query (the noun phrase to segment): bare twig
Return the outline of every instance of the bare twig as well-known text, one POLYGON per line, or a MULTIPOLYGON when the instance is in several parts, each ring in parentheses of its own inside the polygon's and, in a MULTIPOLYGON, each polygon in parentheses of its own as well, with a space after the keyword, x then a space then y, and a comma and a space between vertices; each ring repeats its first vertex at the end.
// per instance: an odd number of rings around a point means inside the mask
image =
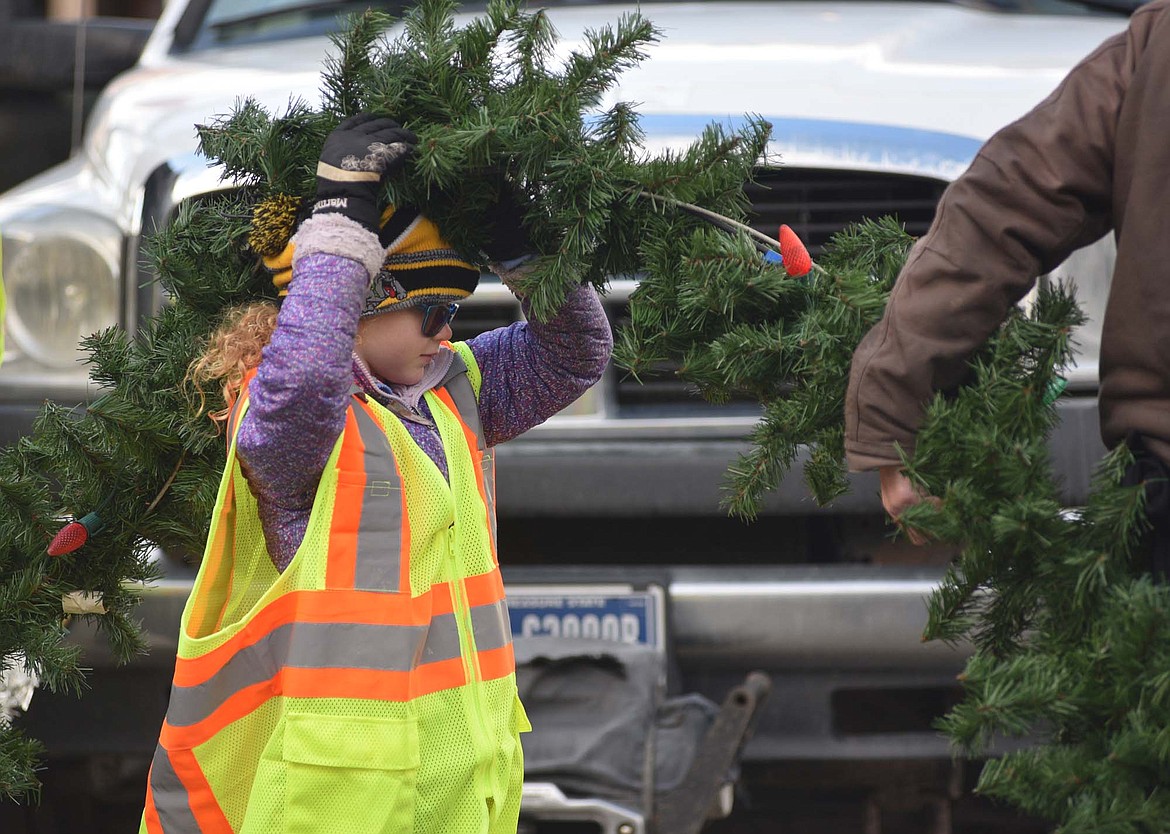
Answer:
POLYGON ((640 190, 636 195, 656 202, 683 210, 731 233, 742 232, 752 238, 754 244, 763 251, 772 251, 779 252, 779 243, 766 235, 747 225, 699 206, 640 190))
MULTIPOLYGON (((636 196, 649 199, 662 205, 673 207, 693 215, 731 234, 741 232, 749 236, 759 251, 781 253, 780 246, 778 241, 762 233, 750 226, 699 206, 645 191, 638 191, 636 196)), ((823 273, 823 269, 813 262, 812 270, 823 273)))

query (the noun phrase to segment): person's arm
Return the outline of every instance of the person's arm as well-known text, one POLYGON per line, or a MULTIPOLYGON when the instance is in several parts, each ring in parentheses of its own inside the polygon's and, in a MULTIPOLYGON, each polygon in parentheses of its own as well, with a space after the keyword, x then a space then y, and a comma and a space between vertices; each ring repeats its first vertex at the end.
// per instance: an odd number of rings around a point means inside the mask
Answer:
POLYGON ((238 431, 237 449, 251 488, 263 502, 288 510, 310 509, 318 480, 344 422, 352 380, 351 359, 359 318, 370 280, 381 266, 384 251, 378 239, 379 217, 378 192, 384 177, 402 167, 417 138, 392 120, 361 113, 342 122, 326 139, 318 166, 316 195, 312 216, 301 225, 293 239, 293 279, 277 320, 277 325, 249 389, 250 404, 238 431))
MULTIPOLYGON (((560 310, 548 322, 525 321, 484 333, 467 342, 481 370, 482 382, 479 398, 480 416, 488 446, 498 445, 541 423, 576 400, 601 378, 613 348, 612 331, 596 291, 590 286, 579 286, 569 293, 560 310)), ((525 226, 526 205, 510 183, 501 182, 498 200, 482 221, 488 233, 484 251, 501 280, 511 288, 533 265, 535 251, 525 226)), ((529 311, 527 300, 520 298, 526 316, 529 311)))
POLYGON ((1055 267, 1072 251, 1101 237, 1112 227, 1111 201, 1114 133, 1132 66, 1132 31, 1110 39, 1075 68, 1051 96, 1023 118, 996 134, 982 149, 967 172, 947 188, 930 231, 915 246, 891 294, 883 319, 863 339, 854 355, 846 403, 846 453, 851 470, 900 465, 898 447, 910 454, 926 405, 935 392, 953 389, 965 379, 968 358, 991 334, 1028 290, 1038 275, 1055 267))
POLYGON ((600 379, 612 351, 612 332, 597 293, 591 286, 581 286, 572 291, 557 314, 547 322, 525 321, 484 333, 467 341, 483 375, 478 409, 489 447, 502 443, 541 423, 576 400, 600 379))
MULTIPOLYGON (((299 256, 294 261, 292 284, 277 319, 277 325, 249 388, 249 407, 239 428, 237 450, 254 493, 287 509, 311 509, 319 477, 344 424, 352 378, 351 362, 358 321, 369 280, 368 266, 358 260, 320 252, 299 256)), ((313 219, 309 219, 298 235, 301 244, 312 244, 313 219)), ((378 261, 382 250, 375 236, 368 234, 367 249, 378 261)), ((327 224, 337 226, 343 221, 328 219, 327 224)))

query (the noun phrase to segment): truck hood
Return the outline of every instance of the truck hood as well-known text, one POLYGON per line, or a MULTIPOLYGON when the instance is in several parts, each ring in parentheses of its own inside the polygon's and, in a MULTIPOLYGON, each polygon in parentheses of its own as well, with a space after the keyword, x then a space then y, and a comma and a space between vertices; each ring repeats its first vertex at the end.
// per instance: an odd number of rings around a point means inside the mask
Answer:
MULTIPOLYGON (((1076 62, 1126 23, 1123 17, 1037 16, 995 13, 935 3, 709 2, 646 5, 643 12, 664 32, 641 66, 626 73, 605 104, 620 100, 637 103, 651 148, 690 142, 709 120, 734 121, 747 113, 762 115, 775 125, 772 151, 788 164, 890 169, 952 178, 966 166, 982 141, 1045 97, 1076 62)), ((195 125, 229 112, 242 96, 254 97, 278 114, 295 98, 318 102, 320 66, 331 44, 324 37, 167 56, 147 51, 141 65, 112 83, 92 113, 86 146, 90 164, 117 183, 138 182, 165 160, 195 152, 195 125)), ((556 7, 548 11, 566 51, 579 46, 582 31, 619 19, 628 5, 556 7)))

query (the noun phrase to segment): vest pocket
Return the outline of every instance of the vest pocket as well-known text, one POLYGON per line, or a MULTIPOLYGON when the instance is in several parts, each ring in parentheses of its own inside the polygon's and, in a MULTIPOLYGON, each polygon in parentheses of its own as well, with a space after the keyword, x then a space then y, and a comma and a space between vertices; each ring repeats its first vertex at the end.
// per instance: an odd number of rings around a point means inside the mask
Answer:
POLYGON ((305 713, 286 715, 283 742, 283 757, 286 767, 285 834, 402 834, 413 831, 417 773, 420 762, 417 725, 413 719, 402 720, 325 716, 305 713))
POLYGON ((514 699, 513 713, 511 727, 513 733, 518 734, 527 733, 532 731, 532 726, 522 702, 518 695, 514 699))

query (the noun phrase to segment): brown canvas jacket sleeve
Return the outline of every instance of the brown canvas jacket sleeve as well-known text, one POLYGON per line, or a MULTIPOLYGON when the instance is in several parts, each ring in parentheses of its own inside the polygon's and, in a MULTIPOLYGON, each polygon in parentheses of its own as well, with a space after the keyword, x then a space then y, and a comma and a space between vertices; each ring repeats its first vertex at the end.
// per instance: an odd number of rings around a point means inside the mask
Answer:
POLYGON ((846 453, 850 469, 857 471, 900 462, 898 448, 911 452, 924 407, 935 392, 953 389, 965 378, 967 358, 984 342, 1032 286, 1037 276, 1055 267, 1074 250, 1099 238, 1112 227, 1112 180, 1118 115, 1141 39, 1132 28, 1108 40, 1073 69, 1057 89, 1034 110, 996 134, 985 144, 968 170, 945 191, 930 231, 916 244, 892 292, 883 318, 863 339, 854 354, 846 400, 846 453))

